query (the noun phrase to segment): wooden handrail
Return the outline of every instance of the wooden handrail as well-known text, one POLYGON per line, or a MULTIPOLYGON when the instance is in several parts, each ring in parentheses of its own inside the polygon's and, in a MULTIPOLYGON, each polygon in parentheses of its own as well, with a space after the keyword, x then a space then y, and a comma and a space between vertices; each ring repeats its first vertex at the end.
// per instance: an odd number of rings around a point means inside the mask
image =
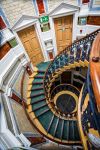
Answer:
POLYGON ((98 111, 100 112, 100 34, 99 32, 95 39, 93 43, 90 55, 90 62, 89 60, 90 66, 90 75, 92 84, 93 90, 95 97, 98 111))

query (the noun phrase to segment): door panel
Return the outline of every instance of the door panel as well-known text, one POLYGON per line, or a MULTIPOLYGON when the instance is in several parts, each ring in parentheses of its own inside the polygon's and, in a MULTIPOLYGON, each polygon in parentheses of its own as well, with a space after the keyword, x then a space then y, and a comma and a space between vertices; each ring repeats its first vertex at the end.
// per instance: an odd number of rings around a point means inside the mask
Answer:
POLYGON ((36 33, 34 26, 33 26, 26 28, 18 32, 18 34, 21 40, 26 51, 29 56, 31 61, 33 64, 34 65, 35 65, 43 61, 44 61, 43 55, 41 50, 40 46, 36 33))
POLYGON ((58 53, 64 49, 64 48, 72 43, 72 30, 73 20, 73 16, 71 15, 69 16, 62 17, 55 19, 54 20, 55 27, 56 39, 57 45, 58 53))

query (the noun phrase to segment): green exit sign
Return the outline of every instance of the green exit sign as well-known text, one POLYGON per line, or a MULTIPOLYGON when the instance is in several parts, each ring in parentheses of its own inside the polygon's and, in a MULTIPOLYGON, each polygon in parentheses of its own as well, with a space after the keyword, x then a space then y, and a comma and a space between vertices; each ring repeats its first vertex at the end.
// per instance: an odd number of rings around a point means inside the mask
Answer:
POLYGON ((47 16, 41 16, 43 17, 39 18, 40 23, 47 23, 49 21, 49 17, 47 16))

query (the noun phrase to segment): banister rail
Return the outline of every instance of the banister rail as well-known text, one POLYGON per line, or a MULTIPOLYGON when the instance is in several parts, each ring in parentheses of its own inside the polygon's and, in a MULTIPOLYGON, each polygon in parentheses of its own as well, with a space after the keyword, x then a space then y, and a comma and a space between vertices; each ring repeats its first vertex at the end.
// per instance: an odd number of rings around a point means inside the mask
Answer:
POLYGON ((68 65, 69 63, 73 63, 75 60, 76 62, 80 60, 84 61, 86 59, 88 62, 89 60, 89 56, 91 48, 92 43, 94 40, 97 34, 99 33, 100 29, 96 30, 95 32, 93 32, 85 37, 80 39, 77 41, 76 41, 67 47, 55 57, 55 58, 50 64, 47 69, 45 73, 44 80, 44 85, 45 93, 48 100, 48 86, 50 83, 50 81, 52 77, 52 73, 56 72, 58 70, 64 66, 64 65, 68 65), (60 60, 62 60, 61 64, 58 64, 60 58, 60 60), (57 66, 56 68, 54 64, 55 64, 55 62, 57 66), (64 56, 66 55, 66 57, 62 57, 64 56), (64 59, 66 60, 63 60, 64 59))
POLYGON ((93 44, 90 55, 90 75, 92 84, 93 90, 95 97, 98 111, 100 112, 100 34, 99 32, 95 39, 93 43, 93 44))
POLYGON ((65 48, 64 49, 64 50, 59 53, 55 58, 53 61, 52 59, 52 61, 49 65, 45 73, 46 75, 46 73, 52 64, 55 59, 63 53, 67 51, 72 45, 77 44, 83 40, 85 40, 85 39, 90 37, 91 36, 95 33, 96 35, 100 30, 100 29, 97 29, 96 31, 89 34, 84 37, 79 39, 80 40, 77 40, 73 43, 65 48))

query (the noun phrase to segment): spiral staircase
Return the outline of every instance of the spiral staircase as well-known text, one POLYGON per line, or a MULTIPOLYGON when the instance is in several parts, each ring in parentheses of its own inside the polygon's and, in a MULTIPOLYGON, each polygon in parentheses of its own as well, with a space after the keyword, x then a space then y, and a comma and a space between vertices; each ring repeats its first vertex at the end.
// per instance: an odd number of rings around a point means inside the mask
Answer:
POLYGON ((98 33, 99 33, 100 29, 98 30, 77 41, 76 41, 69 46, 65 48, 62 52, 57 55, 53 61, 49 62, 45 62, 41 63, 34 67, 34 73, 30 76, 29 81, 27 99, 27 108, 26 108, 29 118, 32 123, 41 134, 47 138, 55 142, 60 144, 71 145, 83 145, 85 149, 90 149, 94 148, 94 143, 90 142, 90 138, 88 133, 95 132, 99 139, 100 123, 100 118, 99 114, 96 109, 96 104, 93 92, 90 76, 90 71, 88 66, 89 64, 89 58, 93 42, 98 33), (63 83, 65 84, 54 85, 55 80, 64 72, 72 69, 78 67, 87 67, 87 75, 86 80, 80 92, 80 90, 71 84, 63 83))

